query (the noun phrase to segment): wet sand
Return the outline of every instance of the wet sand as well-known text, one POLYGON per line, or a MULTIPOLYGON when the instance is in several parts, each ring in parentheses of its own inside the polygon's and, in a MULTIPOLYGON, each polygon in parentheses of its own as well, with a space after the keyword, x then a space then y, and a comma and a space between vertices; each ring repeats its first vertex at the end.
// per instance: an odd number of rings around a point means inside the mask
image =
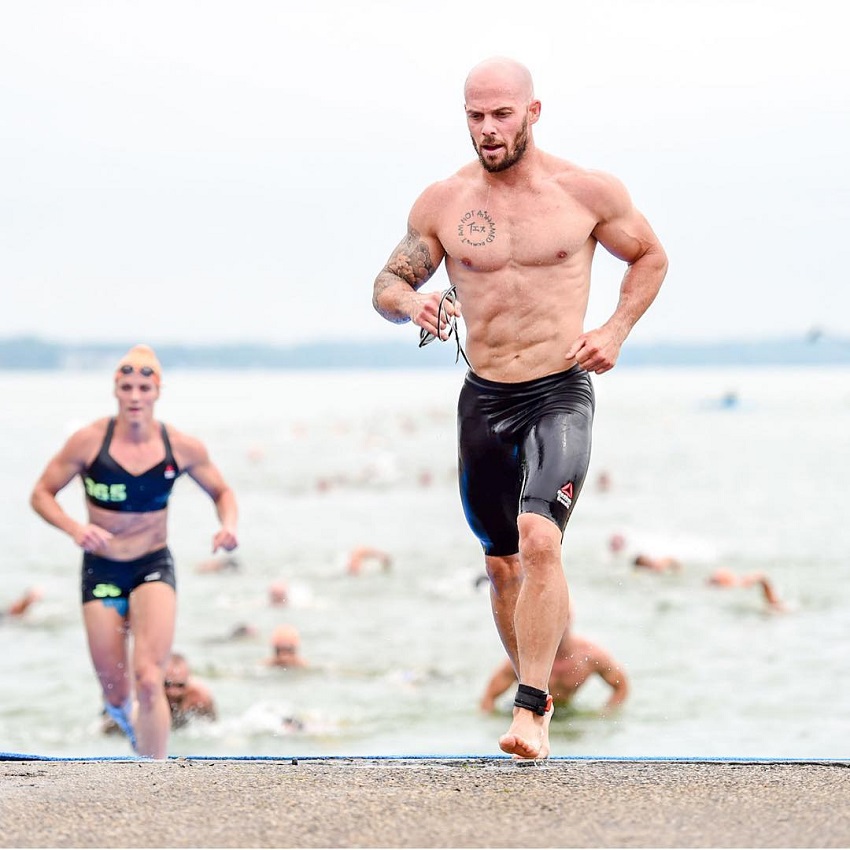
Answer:
POLYGON ((422 758, 324 758, 267 760, 182 758, 159 762, 139 760, 91 761, 5 760, 0 763, 0 847, 807 847, 850 847, 850 761, 783 762, 596 760, 555 759, 542 763, 516 764, 505 758, 422 758))

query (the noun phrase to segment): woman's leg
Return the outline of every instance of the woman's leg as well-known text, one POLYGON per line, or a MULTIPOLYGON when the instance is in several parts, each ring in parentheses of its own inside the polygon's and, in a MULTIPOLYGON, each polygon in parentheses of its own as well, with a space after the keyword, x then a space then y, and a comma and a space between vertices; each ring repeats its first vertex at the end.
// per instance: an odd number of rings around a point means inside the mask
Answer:
POLYGON ((133 636, 133 667, 138 708, 136 728, 139 754, 150 758, 165 759, 171 723, 171 716, 164 689, 164 673, 171 651, 174 636, 176 615, 176 594, 173 588, 164 582, 152 582, 138 586, 131 594, 130 611, 130 626, 133 636))

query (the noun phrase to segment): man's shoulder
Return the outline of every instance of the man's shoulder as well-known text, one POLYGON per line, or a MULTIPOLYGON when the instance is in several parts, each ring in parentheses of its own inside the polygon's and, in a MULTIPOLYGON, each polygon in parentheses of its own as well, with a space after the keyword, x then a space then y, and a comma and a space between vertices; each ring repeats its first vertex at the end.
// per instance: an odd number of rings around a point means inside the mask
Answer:
POLYGON ((190 678, 187 684, 186 693, 187 699, 194 704, 202 703, 207 704, 212 701, 212 694, 209 688, 201 681, 194 678, 190 678))
POLYGON ((215 713, 215 709, 214 700, 211 692, 203 683, 198 680, 190 678, 187 687, 183 703, 181 709, 186 716, 197 715, 207 715, 215 713))
POLYGON ((549 156, 546 169, 551 179, 557 183, 559 187, 601 219, 606 219, 621 212, 630 206, 629 195, 623 183, 611 173, 601 170, 579 166, 569 161, 549 156))
POLYGON ((583 636, 573 635, 570 640, 570 652, 574 655, 579 655, 590 658, 596 656, 602 652, 601 648, 595 643, 589 639, 583 636))
POLYGON ((476 171, 473 163, 449 176, 431 183, 419 195, 411 212, 411 223, 421 231, 437 231, 449 207, 458 203, 463 196, 473 190, 476 177, 480 177, 476 171))
POLYGON ((604 193, 617 190, 622 186, 621 181, 612 174, 603 170, 581 166, 571 161, 549 154, 542 154, 541 163, 544 171, 550 178, 559 181, 567 190, 593 193, 597 192, 604 193))
POLYGON ((419 198, 437 202, 441 201, 467 189, 474 185, 475 181, 481 178, 480 167, 477 162, 469 162, 451 175, 435 181, 426 187, 421 194, 419 198))

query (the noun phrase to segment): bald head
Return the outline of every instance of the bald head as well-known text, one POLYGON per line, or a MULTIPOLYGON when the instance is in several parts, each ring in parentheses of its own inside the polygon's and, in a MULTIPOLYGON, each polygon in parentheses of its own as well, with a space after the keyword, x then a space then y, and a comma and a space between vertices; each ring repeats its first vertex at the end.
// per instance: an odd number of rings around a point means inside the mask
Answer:
POLYGON ((297 649, 300 643, 300 638, 297 630, 294 626, 287 624, 283 624, 274 629, 271 639, 271 643, 273 647, 283 646, 288 648, 297 649))
POLYGON ((467 123, 474 148, 484 169, 491 174, 507 171, 526 157, 527 152, 534 151, 532 126, 540 116, 540 102, 535 99, 531 75, 527 68, 514 60, 501 57, 493 57, 478 64, 468 74, 464 89, 467 123))
POLYGON ((474 67, 467 76, 464 88, 465 101, 469 101, 471 95, 486 92, 497 93, 517 99, 526 104, 534 99, 533 83, 530 71, 520 63, 506 57, 493 57, 483 61, 474 67))

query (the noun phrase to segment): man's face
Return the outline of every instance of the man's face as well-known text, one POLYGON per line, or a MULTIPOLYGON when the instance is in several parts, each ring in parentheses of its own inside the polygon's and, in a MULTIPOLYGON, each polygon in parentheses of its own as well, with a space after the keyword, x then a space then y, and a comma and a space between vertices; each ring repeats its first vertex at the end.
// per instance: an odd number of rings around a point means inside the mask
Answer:
POLYGON ((482 165, 488 172, 495 173, 506 170, 521 160, 527 148, 530 137, 529 127, 539 118, 540 104, 529 90, 517 84, 513 78, 494 73, 483 73, 468 81, 465 91, 465 108, 468 127, 473 145, 482 165))
POLYGON ((299 654, 299 645, 295 640, 289 641, 279 641, 275 642, 272 648, 273 651, 274 663, 280 666, 288 666, 293 665, 298 662, 299 654))
POLYGON ((489 122, 486 116, 476 112, 471 113, 467 110, 467 120, 473 145, 483 167, 492 174, 506 170, 522 159, 527 148, 528 140, 528 118, 525 114, 518 129, 508 117, 500 118, 498 111, 489 122))
POLYGON ((167 666, 164 679, 164 684, 166 696, 171 705, 179 705, 185 696, 189 675, 188 665, 184 662, 172 662, 167 666))

